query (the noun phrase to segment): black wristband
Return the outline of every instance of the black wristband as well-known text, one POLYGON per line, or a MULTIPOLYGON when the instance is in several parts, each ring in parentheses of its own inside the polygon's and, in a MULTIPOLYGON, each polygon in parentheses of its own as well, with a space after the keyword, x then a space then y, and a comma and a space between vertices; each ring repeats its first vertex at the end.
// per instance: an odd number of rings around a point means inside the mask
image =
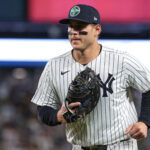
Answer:
POLYGON ((54 126, 62 123, 58 122, 57 118, 57 114, 58 110, 53 109, 52 107, 46 106, 37 106, 37 109, 38 119, 42 122, 50 126, 54 126))

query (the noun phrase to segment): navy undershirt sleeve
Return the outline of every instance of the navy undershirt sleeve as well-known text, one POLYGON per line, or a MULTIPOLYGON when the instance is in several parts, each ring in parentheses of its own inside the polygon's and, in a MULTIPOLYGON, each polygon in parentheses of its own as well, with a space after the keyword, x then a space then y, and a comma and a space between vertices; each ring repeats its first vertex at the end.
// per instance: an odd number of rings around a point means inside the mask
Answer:
POLYGON ((54 126, 60 124, 61 124, 61 123, 57 121, 57 114, 58 110, 53 109, 52 107, 46 106, 37 106, 37 111, 38 119, 45 124, 49 125, 50 126, 54 126))
POLYGON ((148 93, 143 93, 142 96, 141 111, 139 119, 139 121, 144 122, 148 127, 149 129, 150 127, 150 91, 146 92, 148 93))

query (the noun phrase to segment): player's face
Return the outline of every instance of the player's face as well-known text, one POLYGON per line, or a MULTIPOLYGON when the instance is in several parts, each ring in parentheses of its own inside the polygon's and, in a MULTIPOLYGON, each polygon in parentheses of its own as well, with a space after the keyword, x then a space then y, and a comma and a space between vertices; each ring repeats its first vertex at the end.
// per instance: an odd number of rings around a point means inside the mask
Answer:
POLYGON ((95 43, 95 41, 97 41, 98 36, 100 32, 101 31, 98 31, 96 26, 100 26, 98 25, 89 24, 77 21, 71 21, 68 26, 68 37, 71 44, 74 50, 78 50, 83 51, 89 47, 91 45, 95 43))

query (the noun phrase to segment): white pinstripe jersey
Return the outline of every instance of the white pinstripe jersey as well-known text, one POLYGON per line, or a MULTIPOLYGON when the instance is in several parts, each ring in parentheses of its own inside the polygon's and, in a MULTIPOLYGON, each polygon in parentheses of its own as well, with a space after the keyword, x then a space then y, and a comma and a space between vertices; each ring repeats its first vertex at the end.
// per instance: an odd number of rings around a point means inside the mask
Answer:
POLYGON ((128 138, 129 135, 124 135, 125 131, 130 124, 137 122, 137 115, 135 107, 133 101, 127 93, 129 87, 135 88, 143 93, 150 90, 150 72, 139 62, 133 57, 124 52, 119 51, 111 49, 106 47, 102 47, 101 53, 91 62, 84 66, 80 64, 73 59, 71 51, 64 54, 58 57, 51 59, 47 64, 40 78, 39 82, 38 87, 33 98, 32 97, 32 102, 36 104, 41 106, 46 105, 54 108, 59 110, 67 94, 68 87, 71 82, 79 72, 84 70, 87 66, 94 70, 101 80, 101 86, 100 90, 101 94, 99 101, 96 107, 86 118, 81 120, 74 123, 66 124, 66 130, 67 140, 71 143, 76 145, 89 146, 93 145, 110 144, 116 142, 120 140, 128 138))

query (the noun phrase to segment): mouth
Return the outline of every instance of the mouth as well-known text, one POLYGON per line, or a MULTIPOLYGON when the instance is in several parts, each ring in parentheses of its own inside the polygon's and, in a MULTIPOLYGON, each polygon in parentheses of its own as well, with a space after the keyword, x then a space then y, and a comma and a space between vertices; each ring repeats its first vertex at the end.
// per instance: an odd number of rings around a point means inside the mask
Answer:
POLYGON ((70 41, 75 42, 81 41, 82 40, 78 38, 74 38, 70 41))

